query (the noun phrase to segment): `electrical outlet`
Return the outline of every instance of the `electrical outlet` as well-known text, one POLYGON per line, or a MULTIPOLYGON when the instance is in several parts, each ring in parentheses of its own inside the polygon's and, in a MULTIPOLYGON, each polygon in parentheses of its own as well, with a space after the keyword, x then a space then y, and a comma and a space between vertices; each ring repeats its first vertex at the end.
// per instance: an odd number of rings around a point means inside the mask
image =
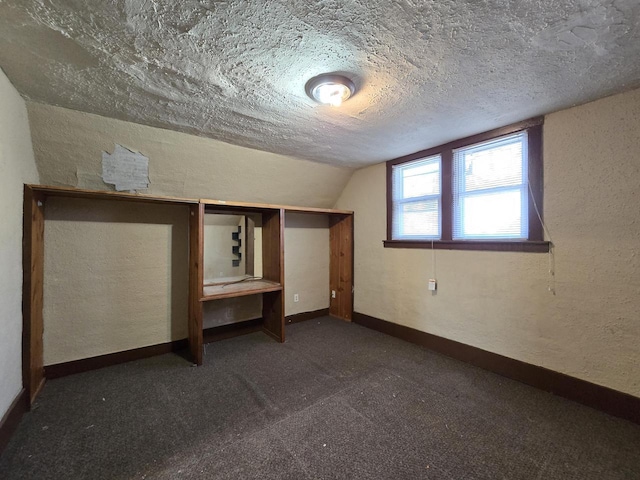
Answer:
POLYGON ((331 298, 334 299, 336 298, 336 292, 335 290, 331 290, 331 298))
POLYGON ((298 302, 299 300, 299 294, 295 293, 293 297, 294 302, 298 302))

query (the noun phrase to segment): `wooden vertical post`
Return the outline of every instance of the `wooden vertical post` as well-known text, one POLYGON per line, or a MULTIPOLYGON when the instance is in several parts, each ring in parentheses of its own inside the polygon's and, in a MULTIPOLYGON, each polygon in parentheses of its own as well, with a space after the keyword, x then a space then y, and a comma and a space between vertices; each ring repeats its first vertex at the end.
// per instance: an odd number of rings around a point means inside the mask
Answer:
POLYGON ((330 220, 330 290, 335 293, 335 298, 330 298, 330 315, 349 321, 352 321, 353 307, 353 215, 331 215, 330 220))
POLYGON ((262 233, 263 261, 263 279, 282 284, 282 291, 263 293, 263 310, 264 332, 281 342, 285 342, 284 315, 284 293, 285 289, 284 282, 284 209, 279 209, 272 212, 263 212, 262 233))
POLYGON ((44 383, 43 350, 43 284, 44 262, 44 194, 33 191, 31 187, 25 185, 24 189, 23 232, 23 295, 22 306, 23 314, 22 361, 23 384, 28 396, 30 406, 34 401, 44 383))
POLYGON ((199 203, 190 206, 189 229, 189 305, 188 334, 189 350, 192 362, 198 365, 202 365, 203 361, 203 309, 201 299, 203 291, 203 261, 204 225, 204 203, 199 203))

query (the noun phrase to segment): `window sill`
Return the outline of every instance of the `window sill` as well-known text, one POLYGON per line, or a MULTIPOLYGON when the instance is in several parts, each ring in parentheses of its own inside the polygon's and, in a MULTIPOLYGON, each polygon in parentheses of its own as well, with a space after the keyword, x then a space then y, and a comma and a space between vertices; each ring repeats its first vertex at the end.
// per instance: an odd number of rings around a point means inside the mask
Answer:
POLYGON ((550 242, 546 241, 523 241, 519 240, 515 241, 505 240, 470 240, 466 241, 452 240, 442 240, 438 241, 422 240, 383 240, 384 248, 402 248, 425 249, 431 249, 433 244, 433 249, 460 250, 487 251, 506 251, 517 252, 548 253, 550 248, 550 242))

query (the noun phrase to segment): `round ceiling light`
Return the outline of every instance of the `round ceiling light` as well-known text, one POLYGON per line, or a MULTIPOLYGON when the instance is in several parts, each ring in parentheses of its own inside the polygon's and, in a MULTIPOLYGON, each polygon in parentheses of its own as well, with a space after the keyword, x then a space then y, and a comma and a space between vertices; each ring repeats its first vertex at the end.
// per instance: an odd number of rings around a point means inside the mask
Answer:
POLYGON ((341 75, 331 74, 324 74, 313 78, 308 81, 305 88, 309 97, 322 104, 326 104, 338 107, 355 93, 355 85, 350 79, 341 75))

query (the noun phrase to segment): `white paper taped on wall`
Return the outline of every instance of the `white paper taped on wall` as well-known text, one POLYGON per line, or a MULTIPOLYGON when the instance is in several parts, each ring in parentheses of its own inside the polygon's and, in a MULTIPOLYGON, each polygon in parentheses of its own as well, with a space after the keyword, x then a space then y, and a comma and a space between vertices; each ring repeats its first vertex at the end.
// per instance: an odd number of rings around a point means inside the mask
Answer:
POLYGON ((115 186, 116 191, 130 191, 142 189, 147 189, 149 185, 149 159, 140 153, 132 151, 116 143, 113 153, 102 152, 102 177, 104 182, 115 186))

